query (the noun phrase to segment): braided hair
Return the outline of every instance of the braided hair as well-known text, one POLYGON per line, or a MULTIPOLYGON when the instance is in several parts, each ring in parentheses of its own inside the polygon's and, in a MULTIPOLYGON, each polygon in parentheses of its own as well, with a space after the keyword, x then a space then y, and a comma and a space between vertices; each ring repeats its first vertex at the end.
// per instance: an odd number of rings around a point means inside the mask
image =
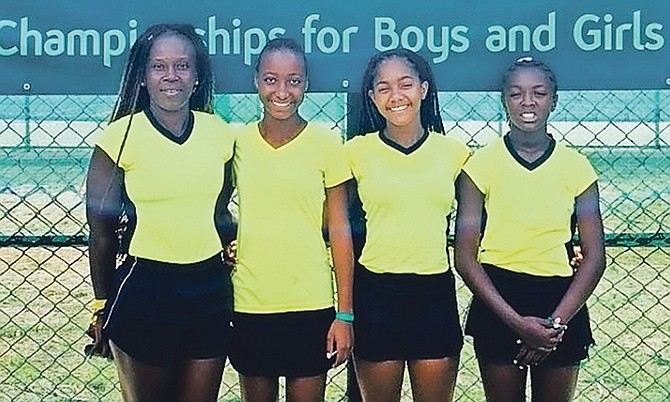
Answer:
POLYGON ((145 110, 149 107, 149 96, 146 88, 141 85, 146 75, 146 67, 151 49, 157 38, 167 35, 177 35, 187 40, 195 50, 198 85, 191 97, 189 103, 190 109, 209 113, 213 113, 213 76, 210 59, 201 37, 196 33, 194 27, 189 24, 157 24, 148 28, 137 40, 132 46, 122 79, 119 94, 111 117, 110 123, 130 114, 145 110))
MULTIPOLYGON (((150 100, 146 87, 142 85, 146 75, 146 69, 151 49, 157 38, 169 35, 176 35, 184 38, 194 47, 196 59, 197 85, 189 100, 189 109, 213 114, 213 75, 209 56, 201 37, 196 33, 194 27, 189 24, 157 24, 148 28, 137 40, 130 49, 129 56, 122 78, 119 93, 109 123, 112 123, 124 117, 129 116, 119 150, 114 162, 116 168, 105 189, 100 206, 101 211, 105 204, 117 175, 123 175, 119 167, 120 160, 131 128, 134 114, 149 109, 150 100)), ((128 236, 124 236, 127 227, 133 225, 134 213, 128 204, 124 188, 119 209, 119 227, 116 232, 120 239, 122 253, 127 249, 128 236)))
POLYGON ((388 59, 395 58, 403 60, 416 74, 421 82, 428 82, 428 93, 421 103, 420 112, 421 125, 428 130, 444 134, 445 130, 442 121, 438 99, 437 88, 432 70, 429 64, 423 57, 412 51, 402 48, 398 48, 381 52, 375 55, 369 60, 364 73, 361 90, 357 110, 350 109, 349 113, 354 130, 349 130, 350 137, 383 130, 387 124, 368 95, 370 91, 374 91, 374 82, 376 78, 381 64, 388 59))

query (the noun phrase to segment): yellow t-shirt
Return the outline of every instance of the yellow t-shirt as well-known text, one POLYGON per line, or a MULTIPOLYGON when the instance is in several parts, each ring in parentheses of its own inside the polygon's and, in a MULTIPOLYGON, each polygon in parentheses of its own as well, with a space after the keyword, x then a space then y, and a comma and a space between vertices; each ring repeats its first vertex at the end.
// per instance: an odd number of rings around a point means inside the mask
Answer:
POLYGON ((436 133, 428 133, 411 149, 403 151, 377 132, 354 138, 346 143, 347 156, 355 179, 366 217, 366 240, 360 260, 361 264, 371 271, 379 273, 401 273, 432 274, 445 272, 449 269, 446 251, 447 217, 452 209, 455 195, 454 182, 470 153, 469 148, 457 139, 436 133))
POLYGON ((479 262, 491 264, 511 271, 541 276, 571 276, 572 272, 565 246, 571 240, 570 219, 573 212, 575 199, 597 180, 596 173, 586 157, 560 143, 555 142, 542 157, 532 164, 525 162, 507 143, 505 137, 495 141, 476 152, 463 169, 485 197, 485 207, 487 218, 479 253, 479 262))
POLYGON ((233 278, 235 301, 235 311, 247 313, 272 313, 321 309, 333 306, 333 285, 328 253, 322 234, 325 189, 336 186, 350 179, 351 175, 346 162, 340 135, 328 129, 311 123, 292 141, 276 149, 270 146, 259 134, 257 122, 246 126, 237 138, 234 160, 235 178, 239 196, 239 215, 237 265, 233 278))
MULTIPOLYGON (((214 212, 217 198, 223 188, 225 163, 231 158, 234 141, 234 136, 227 124, 217 116, 200 112, 193 112, 191 123, 182 137, 173 137, 152 118, 145 113, 135 113, 118 165, 124 170, 126 192, 135 209, 136 215, 136 226, 129 244, 129 253, 134 256, 159 261, 175 263, 192 263, 206 259, 221 251, 222 246, 215 227, 214 212)), ((107 154, 112 160, 116 161, 128 122, 129 115, 109 125, 94 144, 107 154)))

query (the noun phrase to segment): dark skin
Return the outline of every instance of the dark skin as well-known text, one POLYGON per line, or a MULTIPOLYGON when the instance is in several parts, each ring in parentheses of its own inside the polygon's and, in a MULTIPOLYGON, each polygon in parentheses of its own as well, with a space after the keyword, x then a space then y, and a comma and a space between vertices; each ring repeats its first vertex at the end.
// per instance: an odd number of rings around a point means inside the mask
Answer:
MULTIPOLYGON (((261 135, 266 143, 276 149, 287 145, 301 134, 307 123, 298 113, 298 108, 302 101, 305 93, 307 80, 305 67, 300 56, 285 49, 268 52, 261 61, 255 79, 259 96, 264 108, 264 115, 258 127, 261 135)), ((324 226, 327 230, 332 256, 338 294, 337 311, 352 312, 353 264, 353 256, 347 206, 348 197, 346 183, 325 189, 324 226)), ((325 390, 326 374, 309 377, 286 377, 286 400, 293 402, 314 402, 323 400, 325 390)), ((332 324, 325 340, 327 353, 327 358, 333 358, 335 367, 346 361, 352 350, 354 342, 352 324, 335 319, 332 324)), ((247 376, 240 374, 240 380, 242 399, 249 402, 269 402, 278 400, 278 378, 247 376)))
MULTIPOLYGON (((561 341, 566 327, 574 315, 582 308, 603 274, 605 257, 602 219, 600 214, 597 182, 594 183, 575 198, 575 208, 582 258, 569 288, 550 316, 562 318, 561 325, 555 326, 544 317, 523 316, 517 313, 502 297, 477 260, 485 196, 466 174, 462 172, 457 184, 458 208, 456 226, 455 256, 456 268, 469 288, 519 336, 520 349, 514 361, 507 364, 494 364, 479 362, 487 402, 511 402, 524 401, 527 372, 530 366, 533 402, 567 402, 572 398, 577 380, 578 367, 552 367, 536 366, 549 356, 561 341)), ((504 93, 505 106, 510 118, 510 137, 513 147, 522 158, 531 163, 543 155, 550 143, 546 127, 546 120, 555 106, 551 85, 542 73, 532 68, 518 70, 512 77, 504 93)))
MULTIPOLYGON (((96 147, 90 162, 87 177, 86 196, 86 207, 87 219, 90 228, 89 243, 89 259, 91 270, 91 277, 95 299, 107 299, 112 286, 119 243, 116 233, 120 213, 123 173, 103 151, 96 147)), ((95 338, 90 354, 108 358, 113 357, 107 340, 102 337, 102 326, 105 318, 99 315, 92 326, 95 338)))
MULTIPOLYGON (((436 359, 396 360, 378 362, 355 358, 355 367, 363 401, 395 402, 400 400, 405 366, 407 366, 414 399, 420 402, 435 402, 452 401, 456 382, 459 356, 436 359)), ((374 81, 373 89, 368 94, 380 114, 386 121, 386 127, 383 133, 390 140, 404 147, 411 147, 419 141, 425 131, 421 123, 420 112, 421 106, 427 95, 429 87, 428 81, 421 81, 417 73, 404 58, 391 58, 381 63, 374 81)), ((351 182, 352 195, 357 192, 356 182, 351 182)))
MULTIPOLYGON (((94 339, 91 354, 114 359, 124 400, 128 402, 172 401, 177 402, 211 402, 216 400, 225 363, 225 357, 202 359, 187 359, 164 366, 156 366, 143 363, 129 355, 117 345, 103 337, 104 316, 98 316, 92 327, 94 339)), ((87 173, 86 206, 88 223, 90 228, 89 255, 92 282, 96 299, 114 299, 111 293, 119 244, 116 232, 121 212, 123 188, 123 171, 102 149, 95 147, 87 173)), ((142 83, 149 95, 151 112, 161 125, 177 137, 183 135, 189 113, 189 101, 197 82, 194 47, 185 37, 174 34, 166 34, 154 39, 142 83)), ((216 216, 215 220, 222 240, 230 238, 228 227, 232 224, 229 218, 216 216)), ((226 189, 225 196, 217 200, 217 204, 227 204, 231 189, 226 189)))

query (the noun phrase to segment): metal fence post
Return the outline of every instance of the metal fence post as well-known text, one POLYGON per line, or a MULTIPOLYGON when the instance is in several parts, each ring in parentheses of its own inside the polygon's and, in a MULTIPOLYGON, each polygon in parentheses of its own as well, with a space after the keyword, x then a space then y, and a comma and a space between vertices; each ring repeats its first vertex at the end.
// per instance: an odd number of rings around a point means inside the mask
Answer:
POLYGON ((661 114, 660 97, 660 90, 655 90, 654 93, 654 134, 655 136, 654 141, 656 149, 660 149, 661 144, 660 135, 661 130, 660 129, 661 114))
MULTIPOLYGON (((24 97, 23 111, 24 129, 24 135, 21 141, 21 146, 26 147, 31 147, 31 140, 30 135, 31 137, 30 126, 30 96, 26 94, 24 97)), ((24 90, 28 91, 29 85, 27 88, 24 83, 24 90)))

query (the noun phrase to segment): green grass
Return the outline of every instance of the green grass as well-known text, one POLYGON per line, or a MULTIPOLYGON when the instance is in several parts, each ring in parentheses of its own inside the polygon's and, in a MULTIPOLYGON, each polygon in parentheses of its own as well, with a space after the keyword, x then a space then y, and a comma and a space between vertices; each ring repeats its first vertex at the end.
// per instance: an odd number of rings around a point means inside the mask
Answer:
MULTIPOLYGON (((85 307, 92 297, 88 281, 85 248, 19 248, 7 247, 0 250, 0 401, 36 402, 41 401, 121 401, 113 363, 98 359, 85 359, 81 351, 88 339, 82 333, 89 317, 85 307)), ((629 401, 658 402, 667 401, 670 394, 670 248, 641 248, 607 248, 608 268, 589 304, 597 343, 581 370, 576 401, 629 401)), ((458 401, 483 401, 483 396, 478 371, 473 357, 471 341, 467 339, 462 355, 456 395, 458 401)), ((327 391, 327 401, 343 400, 346 386, 346 370, 342 367, 331 371, 327 391)), ((220 401, 238 401, 239 393, 236 373, 228 366, 221 389, 220 401)), ((468 305, 470 294, 458 280, 460 310, 468 305)), ((409 382, 405 381, 403 400, 410 400, 409 382)))

